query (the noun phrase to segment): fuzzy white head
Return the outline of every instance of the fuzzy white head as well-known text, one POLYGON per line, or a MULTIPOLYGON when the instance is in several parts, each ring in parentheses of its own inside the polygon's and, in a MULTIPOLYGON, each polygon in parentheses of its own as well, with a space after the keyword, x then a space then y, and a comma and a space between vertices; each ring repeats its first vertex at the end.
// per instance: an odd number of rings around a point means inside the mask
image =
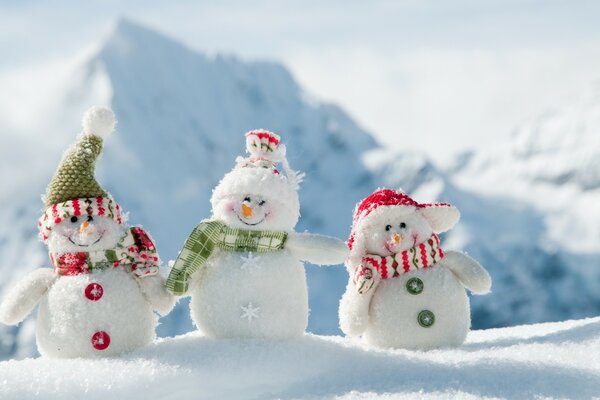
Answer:
POLYGON ((232 193, 220 199, 213 208, 213 217, 222 221, 231 227, 252 230, 281 230, 288 231, 293 229, 296 223, 297 219, 289 210, 290 205, 277 200, 276 198, 269 196, 250 193, 244 193, 238 194, 232 193))
POLYGON ((85 252, 114 249, 125 232, 126 227, 109 218, 98 216, 82 216, 78 217, 74 216, 69 219, 65 219, 54 227, 49 237, 47 245, 50 251, 56 253, 85 252))
POLYGON ((256 130, 246 133, 247 144, 247 151, 252 155, 248 158, 239 157, 233 170, 226 174, 213 191, 211 199, 213 218, 223 221, 231 227, 252 230, 268 230, 291 231, 296 224, 300 215, 298 188, 302 175, 291 169, 285 157, 286 149, 284 145, 279 143, 279 136, 271 132, 260 130, 256 130), (275 163, 282 163, 284 171, 280 171, 276 168, 275 163))
POLYGON ((433 230, 425 217, 419 213, 406 207, 390 207, 379 212, 371 218, 367 224, 365 224, 363 234, 365 238, 366 253, 383 256, 389 256, 409 249, 426 241, 432 235, 433 230))

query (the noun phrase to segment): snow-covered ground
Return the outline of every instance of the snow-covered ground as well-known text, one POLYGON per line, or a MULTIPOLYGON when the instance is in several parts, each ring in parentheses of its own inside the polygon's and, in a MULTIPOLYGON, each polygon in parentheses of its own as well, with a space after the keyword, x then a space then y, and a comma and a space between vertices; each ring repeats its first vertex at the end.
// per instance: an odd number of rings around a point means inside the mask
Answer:
POLYGON ((172 338, 165 338, 145 350, 120 358, 89 360, 81 359, 69 360, 33 359, 0 362, 0 398, 25 400, 31 398, 56 399, 105 399, 109 398, 178 399, 259 399, 282 398, 388 399, 557 398, 583 399, 600 397, 600 317, 588 319, 471 332, 465 345, 460 348, 422 352, 370 349, 358 342, 339 337, 308 335, 295 340, 272 342, 256 340, 210 340, 195 332, 172 338))

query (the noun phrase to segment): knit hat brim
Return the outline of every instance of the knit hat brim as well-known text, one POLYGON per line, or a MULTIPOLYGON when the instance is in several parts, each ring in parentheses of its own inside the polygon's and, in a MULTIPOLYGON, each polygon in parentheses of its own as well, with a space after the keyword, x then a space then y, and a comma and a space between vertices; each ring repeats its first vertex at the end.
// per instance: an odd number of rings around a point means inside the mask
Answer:
POLYGON ((88 198, 77 198, 54 204, 46 209, 44 213, 40 218, 38 222, 38 227, 41 239, 46 243, 49 238, 53 228, 65 220, 83 215, 88 216, 101 217, 110 218, 119 224, 123 224, 123 217, 120 206, 108 194, 104 197, 88 198))

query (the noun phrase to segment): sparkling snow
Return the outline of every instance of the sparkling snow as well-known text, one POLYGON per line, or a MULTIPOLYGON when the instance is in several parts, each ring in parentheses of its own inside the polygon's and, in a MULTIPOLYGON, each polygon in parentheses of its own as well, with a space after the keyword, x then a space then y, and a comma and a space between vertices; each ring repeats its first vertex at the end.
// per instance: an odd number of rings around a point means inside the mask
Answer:
POLYGON ((473 331, 462 348, 423 352, 369 349, 357 342, 342 338, 310 335, 290 341, 229 340, 213 341, 195 332, 173 338, 163 339, 149 348, 123 358, 92 360, 57 360, 33 359, 0 362, 0 398, 25 400, 30 398, 59 399, 104 399, 108 398, 181 399, 212 398, 216 399, 323 398, 347 399, 548 398, 591 398, 600 394, 600 318, 478 331, 473 331))

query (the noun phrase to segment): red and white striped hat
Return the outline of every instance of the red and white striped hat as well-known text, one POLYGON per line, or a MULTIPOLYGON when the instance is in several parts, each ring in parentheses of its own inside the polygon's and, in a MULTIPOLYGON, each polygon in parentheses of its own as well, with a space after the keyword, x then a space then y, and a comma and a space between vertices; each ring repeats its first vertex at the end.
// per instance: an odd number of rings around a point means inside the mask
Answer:
POLYGON ((402 207, 407 212, 413 211, 422 214, 429 223, 434 233, 440 233, 448 230, 452 228, 460 218, 460 214, 457 208, 447 203, 419 203, 402 191, 383 188, 376 191, 361 201, 356 207, 354 211, 352 230, 347 243, 351 251, 364 251, 363 244, 356 246, 357 234, 367 225, 370 220, 384 212, 386 209, 402 207), (362 248, 360 250, 356 249, 358 247, 362 248))

